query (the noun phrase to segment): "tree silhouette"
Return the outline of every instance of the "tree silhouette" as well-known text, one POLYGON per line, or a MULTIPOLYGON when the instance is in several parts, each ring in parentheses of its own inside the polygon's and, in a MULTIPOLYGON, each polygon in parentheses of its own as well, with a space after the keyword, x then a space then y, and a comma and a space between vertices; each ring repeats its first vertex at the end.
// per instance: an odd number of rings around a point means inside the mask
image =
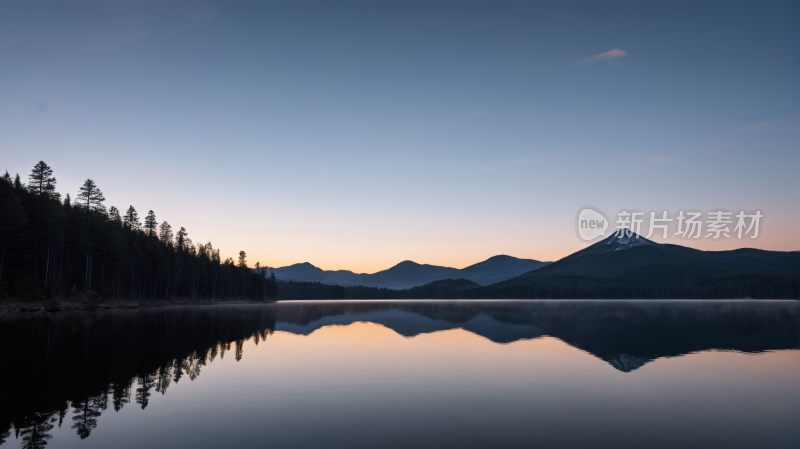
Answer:
POLYGON ((113 407, 116 412, 120 411, 124 404, 129 403, 130 391, 131 384, 127 383, 119 383, 115 382, 112 386, 112 403, 113 407))
POLYGON ((141 223, 137 212, 135 208, 131 205, 127 210, 123 219, 123 225, 129 230, 131 235, 133 235, 133 233, 141 228, 141 223))
POLYGON ((243 355, 243 348, 244 340, 240 339, 235 341, 235 360, 238 362, 242 359, 243 355))
POLYGON ((138 214, 135 208, 131 204, 123 217, 123 228, 128 229, 128 247, 130 255, 132 259, 130 265, 130 299, 133 300, 133 296, 135 279, 136 252, 134 248, 133 239, 135 234, 141 227, 138 214))
POLYGON ((109 220, 114 223, 117 224, 121 225, 122 223, 122 219, 120 215, 119 211, 115 206, 111 206, 109 210, 109 220))
POLYGON ((44 161, 40 161, 33 168, 29 178, 28 190, 37 198, 36 222, 34 234, 34 261, 33 265, 34 275, 34 287, 38 289, 38 281, 39 265, 38 258, 39 254, 40 226, 42 215, 42 208, 43 200, 57 196, 55 191, 56 179, 53 175, 53 171, 44 161))
POLYGON ((183 365, 181 361, 176 361, 175 365, 173 381, 177 384, 182 377, 183 375, 183 365))
POLYGON ((155 387, 155 375, 152 373, 148 373, 143 376, 139 378, 139 384, 142 386, 136 389, 136 403, 141 405, 141 408, 144 409, 148 406, 151 394, 150 390, 155 387))
POLYGON ((155 388, 156 388, 156 392, 160 392, 163 396, 165 394, 171 382, 172 370, 172 362, 162 365, 159 370, 155 388))
POLYGON ((29 186, 24 185, 18 176, 14 178, 7 174, 0 176, 0 302, 10 298, 26 301, 45 299, 55 295, 61 300, 92 300, 95 293, 102 301, 106 298, 135 300, 181 298, 204 301, 239 299, 261 301, 275 299, 279 293, 277 281, 247 268, 246 261, 238 267, 232 257, 222 258, 219 249, 207 244, 195 249, 184 227, 175 234, 167 221, 156 227, 155 214, 148 214, 143 231, 136 210, 131 206, 124 215, 115 206, 105 210, 103 194, 91 178, 84 182, 75 198, 65 195, 63 202, 54 190, 55 177, 48 165, 40 163, 34 168, 29 186), (44 299, 37 296, 44 285, 44 299), (73 298, 79 288, 83 291, 73 298), (157 230, 159 239, 153 238, 157 230))
POLYGON ((196 353, 193 353, 184 359, 180 362, 183 369, 189 377, 190 381, 193 381, 199 376, 200 372, 201 365, 196 357, 196 353))
POLYGON ((172 244, 173 234, 171 226, 167 221, 161 223, 159 230, 159 237, 162 242, 166 244, 172 244))
POLYGON ((72 418, 73 424, 71 428, 76 430, 77 435, 82 439, 89 437, 91 433, 97 426, 97 419, 101 414, 101 401, 96 396, 95 398, 87 397, 86 399, 78 402, 77 404, 73 403, 74 408, 73 413, 76 413, 72 418))
POLYGON ((48 198, 54 197, 56 194, 55 190, 56 184, 56 178, 52 176, 54 171, 43 161, 39 161, 34 167, 29 177, 29 181, 28 188, 30 192, 37 196, 48 198))
POLYGON ((153 210, 149 210, 147 215, 144 221, 144 227, 146 230, 148 237, 152 237, 156 236, 156 229, 158 225, 155 214, 154 214, 153 210))
POLYGON ((90 292, 91 272, 90 268, 91 252, 91 235, 90 218, 92 209, 97 209, 101 206, 105 199, 102 193, 96 185, 91 179, 87 179, 80 188, 77 198, 83 206, 85 205, 86 218, 87 240, 86 268, 85 277, 85 289, 90 292))
POLYGON ((66 401, 64 401, 59 404, 58 413, 58 426, 60 429, 62 425, 67 413, 69 408, 69 403, 66 401))
POLYGON ((44 448, 52 437, 49 433, 54 427, 55 417, 51 414, 36 412, 33 416, 30 426, 24 428, 19 432, 22 437, 21 447, 27 449, 39 449, 44 448))
POLYGON ((219 343, 217 342, 218 343, 212 345, 208 352, 208 355, 210 362, 213 362, 216 357, 217 353, 217 348, 219 343))
POLYGON ((186 237, 188 234, 183 226, 175 235, 175 247, 180 251, 184 251, 186 244, 186 237))

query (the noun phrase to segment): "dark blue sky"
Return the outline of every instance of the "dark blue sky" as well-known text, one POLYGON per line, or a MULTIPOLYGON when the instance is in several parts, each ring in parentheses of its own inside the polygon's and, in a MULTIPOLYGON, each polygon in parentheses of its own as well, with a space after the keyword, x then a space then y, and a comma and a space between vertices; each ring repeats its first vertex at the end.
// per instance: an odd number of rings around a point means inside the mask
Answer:
MULTIPOLYGON (((271 266, 306 261, 325 267, 372 271, 406 260, 462 267, 499 253, 545 260, 557 259, 582 246, 571 228, 576 209, 589 203, 612 213, 622 208, 674 211, 689 208, 762 209, 772 226, 756 246, 797 250, 798 210, 797 8, 790 2, 41 2, 6 1, 0 4, 0 169, 25 174, 41 158, 55 169, 61 191, 74 193, 86 176, 96 180, 112 206, 155 210, 159 218, 187 228, 196 242, 210 240, 230 255, 242 248, 271 266)), ((693 246, 723 249, 741 243, 700 241, 693 246)))

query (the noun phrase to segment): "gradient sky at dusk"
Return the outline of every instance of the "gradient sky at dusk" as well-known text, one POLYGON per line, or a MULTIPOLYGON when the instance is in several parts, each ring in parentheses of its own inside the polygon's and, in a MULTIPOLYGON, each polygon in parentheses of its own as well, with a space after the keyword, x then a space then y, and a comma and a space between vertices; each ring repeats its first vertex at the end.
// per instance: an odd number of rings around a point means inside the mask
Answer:
POLYGON ((151 208, 160 219, 186 228, 195 243, 210 241, 227 256, 246 249, 249 261, 275 266, 307 261, 323 268, 373 272, 406 260, 461 268, 498 254, 553 261, 587 245, 576 238, 573 222, 578 208, 590 204, 612 214, 619 210, 760 209, 765 217, 758 241, 667 240, 704 249, 728 249, 747 246, 778 250, 800 250, 798 71, 798 9, 790 2, 387 2, 35 2, 11 0, 0 3, 0 169, 25 176, 39 159, 53 167, 60 192, 75 195, 84 178, 92 178, 104 192, 107 206, 136 207, 142 217, 151 208))

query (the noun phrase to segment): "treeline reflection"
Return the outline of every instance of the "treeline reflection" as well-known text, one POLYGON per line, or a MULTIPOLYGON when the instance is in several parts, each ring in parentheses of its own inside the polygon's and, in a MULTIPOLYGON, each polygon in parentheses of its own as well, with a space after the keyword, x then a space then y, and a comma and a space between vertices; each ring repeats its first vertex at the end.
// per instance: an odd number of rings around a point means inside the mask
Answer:
POLYGON ((153 395, 164 395, 173 383, 195 380, 207 364, 229 356, 238 361, 244 356, 244 343, 251 339, 256 345, 266 340, 276 329, 306 335, 325 325, 369 321, 381 324, 405 336, 459 327, 499 343, 550 335, 603 360, 621 372, 632 372, 654 359, 713 349, 755 353, 769 350, 798 348, 798 307, 796 302, 620 302, 538 301, 502 302, 444 301, 354 302, 285 302, 263 305, 173 307, 85 312, 68 312, 7 315, 0 320, 0 386, 0 444, 11 438, 11 430, 25 448, 45 447, 55 426, 69 425, 81 439, 89 438, 101 415, 111 409, 118 411, 127 405, 146 409, 153 395))
POLYGON ((45 314, 8 316, 0 324, 0 356, 4 365, 0 372, 0 444, 9 439, 11 426, 25 448, 43 447, 51 437, 49 433, 54 427, 69 424, 81 439, 88 438, 97 425, 98 418, 109 409, 118 411, 131 402, 145 410, 153 394, 164 395, 172 384, 197 379, 203 367, 217 358, 231 357, 241 361, 245 341, 252 339, 257 344, 267 338, 274 328, 274 308, 254 306, 225 307, 162 308, 45 314))

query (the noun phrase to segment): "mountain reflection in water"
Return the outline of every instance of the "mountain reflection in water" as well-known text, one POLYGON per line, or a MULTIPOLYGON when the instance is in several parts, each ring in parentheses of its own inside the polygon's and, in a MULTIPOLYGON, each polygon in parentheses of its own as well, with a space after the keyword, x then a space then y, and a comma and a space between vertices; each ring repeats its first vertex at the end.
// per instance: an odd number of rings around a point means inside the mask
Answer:
POLYGON ((0 386, 0 445, 15 438, 26 448, 47 446, 55 427, 69 426, 81 440, 90 438, 102 414, 128 407, 147 408, 153 395, 165 395, 172 385, 195 380, 210 362, 227 357, 242 361, 246 341, 268 345, 274 331, 308 335, 326 326, 369 322, 379 324, 405 337, 460 328, 499 344, 551 336, 602 360, 625 375, 654 360, 710 350, 735 351, 749 353, 798 348, 798 303, 733 301, 707 302, 503 301, 419 301, 299 302, 257 305, 169 307, 98 311, 21 314, 5 315, 0 321, 0 386))

